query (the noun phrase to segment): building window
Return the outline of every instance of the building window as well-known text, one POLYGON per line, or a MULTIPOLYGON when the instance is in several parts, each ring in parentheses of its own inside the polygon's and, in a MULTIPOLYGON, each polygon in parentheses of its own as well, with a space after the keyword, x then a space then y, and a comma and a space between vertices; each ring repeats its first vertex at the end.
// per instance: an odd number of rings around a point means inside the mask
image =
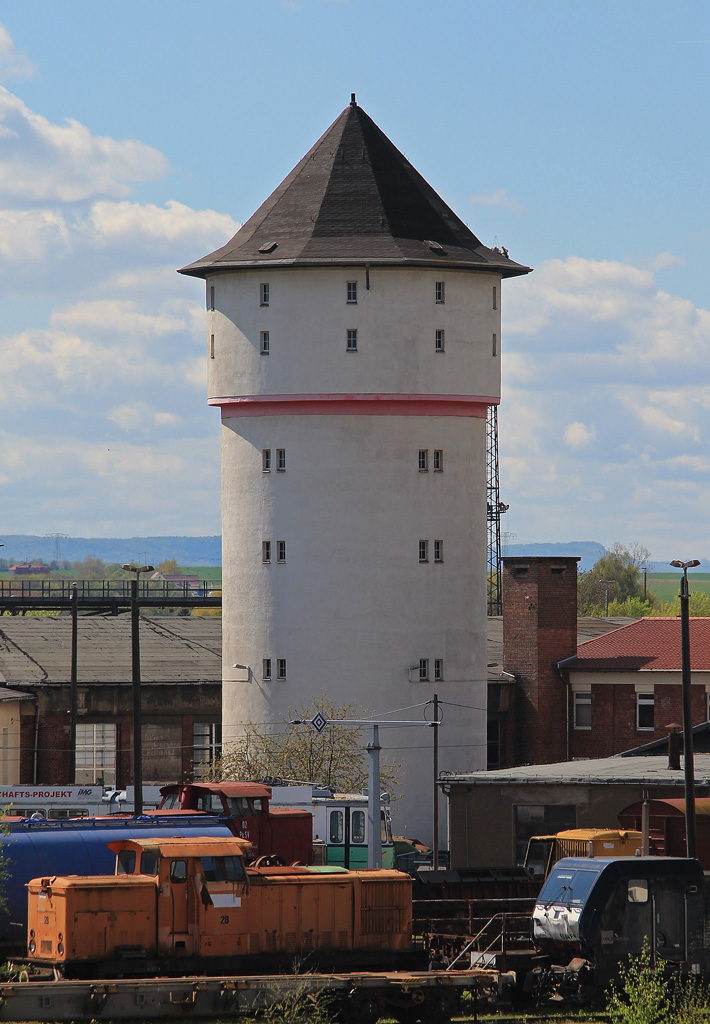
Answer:
POLYGON ((272 673, 272 662, 271 658, 263 658, 263 668, 262 673, 263 679, 267 681, 271 679, 272 673))
POLYGON ((351 352, 353 351, 357 351, 357 337, 358 333, 357 329, 347 329, 347 335, 346 350, 351 352))
POLYGON ((209 355, 210 359, 214 359, 214 354, 215 348, 214 341, 215 343, 215 338, 214 334, 211 334, 209 344, 209 355))
POLYGON ((419 563, 428 562, 428 540, 419 540, 419 563))
POLYGON ((497 356, 497 334, 493 332, 492 337, 492 355, 493 357, 497 356))
POLYGON ((592 696, 591 691, 579 691, 574 693, 574 729, 587 730, 591 729, 591 702, 592 696))
POLYGON ((438 304, 445 304, 445 282, 441 281, 437 281, 435 284, 435 302, 438 304))
POLYGON ((75 762, 76 766, 75 782, 81 784, 100 785, 116 785, 116 725, 107 723, 77 723, 76 730, 75 762))
POLYGON ((268 355, 270 352, 270 331, 261 331, 260 334, 260 354, 264 355, 268 355))
POLYGON ((270 288, 269 283, 260 283, 260 306, 268 306, 270 301, 270 288))
POLYGON ((641 731, 645 730, 650 731, 654 730, 654 692, 637 692, 637 729, 641 731))
POLYGON ((445 331, 442 329, 435 329, 435 351, 440 352, 444 352, 445 331))
POLYGON ((347 303, 352 304, 357 304, 357 281, 347 281, 347 303))
POLYGON ((421 450, 420 448, 418 455, 418 464, 419 472, 428 472, 428 450, 421 450))
POLYGON ((276 470, 279 472, 284 472, 286 469, 286 456, 285 449, 276 449, 276 470))
POLYGON ((433 455, 433 472, 443 472, 443 450, 434 450, 433 455))
POLYGON ((434 681, 441 681, 444 679, 443 664, 443 659, 434 659, 434 681))
POLYGON ((271 541, 262 541, 262 561, 265 563, 269 563, 271 560, 271 541))
POLYGON ((498 308, 497 303, 497 287, 493 285, 492 290, 492 307, 495 311, 498 308))
POLYGON ((419 681, 429 681, 429 660, 425 658, 419 659, 419 681))
POLYGON ((438 540, 435 539, 433 543, 434 549, 434 562, 443 562, 443 540, 440 539, 438 540))
POLYGON ((283 563, 286 559, 286 542, 283 540, 277 540, 277 562, 283 563))
POLYGON ((286 680, 286 659, 280 657, 277 661, 277 678, 280 680, 286 680))
POLYGON ((263 472, 270 472, 271 468, 271 448, 266 449, 262 450, 262 468, 263 472))
POLYGON ((215 286, 209 286, 208 299, 208 309, 213 312, 215 308, 215 286))
POLYGON ((193 766, 196 779, 209 777, 221 754, 221 724, 217 722, 193 724, 193 766))

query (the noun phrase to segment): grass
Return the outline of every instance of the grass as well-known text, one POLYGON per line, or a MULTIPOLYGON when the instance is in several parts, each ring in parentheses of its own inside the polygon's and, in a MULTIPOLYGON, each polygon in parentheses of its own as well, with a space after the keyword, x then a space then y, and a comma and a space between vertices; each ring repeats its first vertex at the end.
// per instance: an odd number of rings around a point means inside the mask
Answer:
MULTIPOLYGON (((668 574, 648 574, 648 589, 660 600, 672 602, 678 596, 680 587, 680 572, 671 572, 668 574)), ((691 591, 703 592, 710 596, 710 573, 698 572, 691 572, 689 576, 689 587, 691 591)))

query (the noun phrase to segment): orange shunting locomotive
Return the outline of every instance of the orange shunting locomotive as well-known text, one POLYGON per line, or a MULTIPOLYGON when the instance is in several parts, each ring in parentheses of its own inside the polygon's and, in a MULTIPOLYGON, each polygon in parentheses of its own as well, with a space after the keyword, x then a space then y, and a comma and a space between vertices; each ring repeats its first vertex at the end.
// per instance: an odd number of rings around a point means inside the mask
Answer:
POLYGON ((249 845, 238 838, 125 839, 107 844, 116 854, 116 873, 111 876, 70 876, 36 879, 28 884, 28 957, 31 962, 57 968, 67 976, 128 975, 164 970, 170 973, 221 971, 252 973, 290 965, 297 956, 308 965, 324 968, 371 969, 412 964, 412 880, 398 870, 352 871, 330 867, 245 867, 244 857, 249 845))

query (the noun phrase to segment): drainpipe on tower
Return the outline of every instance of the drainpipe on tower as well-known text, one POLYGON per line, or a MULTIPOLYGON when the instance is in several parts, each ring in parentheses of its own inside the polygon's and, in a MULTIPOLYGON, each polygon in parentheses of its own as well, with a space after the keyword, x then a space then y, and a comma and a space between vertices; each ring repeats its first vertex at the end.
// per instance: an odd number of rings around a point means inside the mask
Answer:
POLYGON ((556 666, 559 675, 566 687, 566 760, 570 762, 571 756, 571 723, 570 721, 571 685, 568 668, 577 661, 577 653, 571 656, 558 662, 556 666))

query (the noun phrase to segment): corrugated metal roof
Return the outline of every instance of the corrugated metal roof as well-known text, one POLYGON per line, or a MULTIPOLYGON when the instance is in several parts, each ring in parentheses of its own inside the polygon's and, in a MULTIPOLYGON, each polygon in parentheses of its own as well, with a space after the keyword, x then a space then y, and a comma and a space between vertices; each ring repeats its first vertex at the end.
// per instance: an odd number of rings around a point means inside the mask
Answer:
MULTIPOLYGON (((164 683, 221 682, 221 617, 154 616, 140 618, 141 677, 144 683, 164 683)), ((69 682, 71 665, 71 616, 38 617, 3 616, 0 620, 0 682, 14 686, 69 682)), ((78 683, 110 683, 131 681, 131 616, 92 616, 78 618, 78 683)))
MULTIPOLYGON (((617 756, 540 765, 530 765, 506 769, 455 774, 443 780, 447 785, 481 785, 578 784, 586 786, 596 784, 652 784, 684 787, 683 758, 680 770, 669 769, 667 755, 624 757, 617 756)), ((695 780, 697 786, 710 786, 710 754, 696 754, 694 758, 695 780)))
MULTIPOLYGON (((581 644, 578 648, 576 661, 569 667, 575 671, 590 669, 597 670, 630 671, 636 670, 681 671, 681 628, 679 618, 648 617, 639 619, 611 632, 581 644)), ((694 670, 710 670, 710 618, 692 617, 690 621, 690 645, 691 665, 694 670)))
POLYGON ((369 263, 375 265, 422 265, 492 270, 504 277, 526 274, 531 269, 510 260, 504 252, 484 246, 369 117, 353 100, 286 178, 226 245, 179 271, 199 278, 218 270, 267 266, 369 263))

